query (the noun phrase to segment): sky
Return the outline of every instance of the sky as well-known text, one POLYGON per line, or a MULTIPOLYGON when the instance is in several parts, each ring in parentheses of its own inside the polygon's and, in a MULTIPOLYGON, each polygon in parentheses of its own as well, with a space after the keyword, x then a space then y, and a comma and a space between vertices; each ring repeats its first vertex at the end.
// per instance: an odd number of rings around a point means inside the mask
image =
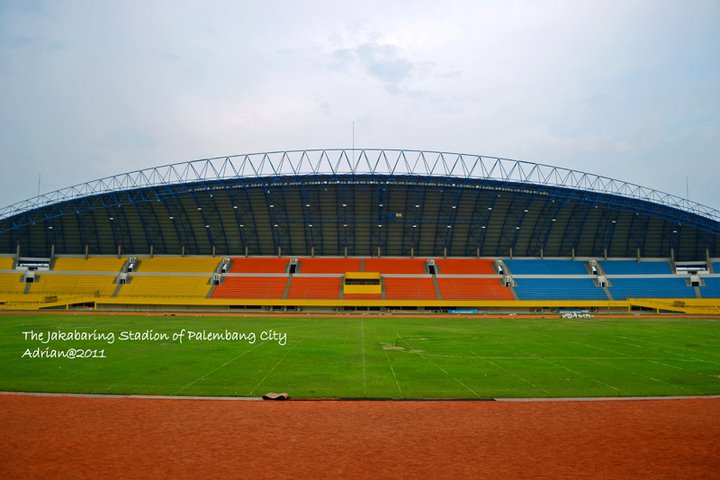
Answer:
POLYGON ((311 1, 188 1, 0 0, 0 166, 0 207, 47 192, 94 179, 153 166, 224 155, 304 148, 350 148, 355 130, 355 147, 425 149, 495 156, 571 168, 647 186, 720 209, 720 1, 687 0, 565 1, 311 1))

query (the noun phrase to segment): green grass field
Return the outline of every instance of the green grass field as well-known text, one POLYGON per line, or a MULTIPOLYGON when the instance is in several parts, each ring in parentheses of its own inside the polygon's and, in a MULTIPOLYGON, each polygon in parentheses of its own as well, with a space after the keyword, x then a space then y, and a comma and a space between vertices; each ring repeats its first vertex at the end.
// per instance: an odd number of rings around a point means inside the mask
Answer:
POLYGON ((15 391, 234 396, 259 396, 270 391, 287 392, 293 397, 451 398, 641 396, 720 394, 720 319, 603 319, 581 320, 503 318, 499 319, 420 319, 400 317, 372 318, 355 317, 333 318, 304 316, 275 318, 10 314, 0 316, 0 390, 15 391), (35 358, 34 355, 52 355, 72 348, 96 350, 106 358, 35 358), (96 334, 96 339, 61 341, 39 337, 52 332, 96 334), (244 340, 190 339, 190 333, 226 333, 249 336, 244 340), (121 339, 122 334, 131 336, 150 330, 167 337, 154 340, 121 339), (277 338, 261 339, 262 332, 277 332, 277 338))

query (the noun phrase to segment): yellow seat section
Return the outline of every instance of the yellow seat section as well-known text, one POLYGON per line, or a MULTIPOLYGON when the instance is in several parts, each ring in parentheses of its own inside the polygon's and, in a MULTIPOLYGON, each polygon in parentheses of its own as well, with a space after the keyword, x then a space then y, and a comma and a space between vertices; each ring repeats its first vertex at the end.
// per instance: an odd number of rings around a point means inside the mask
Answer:
POLYGON ((34 294, 88 294, 98 296, 111 296, 116 287, 115 281, 115 276, 109 275, 75 274, 60 274, 40 273, 31 285, 29 293, 34 294))
POLYGON ((0 292, 11 293, 23 293, 26 285, 25 282, 21 281, 23 275, 18 273, 7 274, 3 273, 5 274, 0 274, 0 292))
POLYGON ((145 273, 150 272, 202 273, 203 272, 212 273, 218 265, 221 260, 218 258, 203 258, 181 257, 156 257, 152 258, 139 258, 140 264, 136 271, 145 273))
POLYGON ((204 298, 208 293, 211 287, 209 283, 210 276, 133 276, 131 282, 122 286, 118 294, 119 297, 143 296, 152 297, 195 297, 204 298))
POLYGON ((112 272, 116 273, 120 271, 126 260, 125 258, 107 257, 98 257, 80 258, 60 257, 55 260, 53 271, 82 271, 105 272, 112 272))
POLYGON ((13 269, 14 262, 14 258, 4 257, 0 257, 0 270, 9 270, 13 269))
MULTIPOLYGON (((0 305, 6 305, 6 304, 22 302, 27 303, 31 303, 36 301, 34 296, 26 295, 22 293, 12 293, 0 292, 0 305)), ((41 300, 37 300, 38 303, 41 300)), ((44 296, 41 297, 44 298, 44 296)))

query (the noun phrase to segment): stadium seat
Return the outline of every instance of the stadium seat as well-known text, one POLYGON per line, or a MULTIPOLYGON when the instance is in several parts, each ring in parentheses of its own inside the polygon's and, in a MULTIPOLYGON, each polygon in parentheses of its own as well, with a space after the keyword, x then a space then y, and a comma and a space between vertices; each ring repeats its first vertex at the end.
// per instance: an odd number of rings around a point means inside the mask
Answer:
POLYGON ((495 260, 487 259, 444 259, 436 259, 435 261, 439 269, 439 274, 497 274, 493 268, 495 260))

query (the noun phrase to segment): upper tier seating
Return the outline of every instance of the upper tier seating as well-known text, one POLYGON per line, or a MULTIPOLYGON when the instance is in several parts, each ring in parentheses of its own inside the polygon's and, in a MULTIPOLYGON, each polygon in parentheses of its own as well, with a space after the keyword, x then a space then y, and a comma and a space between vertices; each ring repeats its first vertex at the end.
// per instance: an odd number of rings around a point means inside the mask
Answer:
POLYGON ((39 293, 48 294, 87 294, 103 296, 111 296, 117 285, 114 284, 115 276, 109 275, 101 275, 81 274, 77 275, 69 274, 63 274, 41 273, 36 278, 34 282, 30 284, 30 294, 35 294, 39 293))
POLYGON ((60 257, 54 261, 53 271, 81 271, 104 272, 110 272, 115 273, 119 272, 127 259, 112 257, 89 257, 88 259, 82 258, 60 257))
POLYGON ((293 276, 288 294, 288 298, 297 299, 336 299, 340 298, 341 284, 341 277, 305 277, 304 276, 293 276))
POLYGON ((519 300, 609 300, 603 288, 596 287, 592 278, 523 278, 521 279, 516 279, 515 292, 519 300))
POLYGON ((685 277, 678 277, 676 278, 612 278, 611 281, 612 286, 609 288, 614 300, 625 300, 628 298, 696 298, 695 290, 691 287, 687 286, 685 277))
POLYGON ((436 259, 435 262, 438 267, 438 273, 443 275, 450 274, 497 274, 493 268, 494 260, 490 259, 443 259, 436 259))
POLYGON ((19 273, 4 273, 0 275, 0 292, 13 293, 21 293, 25 290, 26 284, 23 280, 22 282, 23 275, 19 273))
POLYGON ((588 273, 585 267, 586 261, 561 260, 545 259, 504 259, 503 261, 512 275, 587 275, 588 273))
POLYGON ((391 258, 366 258, 364 261, 364 272, 379 272, 382 274, 426 274, 425 267, 426 263, 425 259, 391 258))
POLYGON ((437 296, 432 277, 384 277, 385 298, 389 300, 437 300, 437 296))
POLYGON ((151 272, 174 273, 212 273, 221 261, 217 258, 173 257, 154 257, 152 258, 139 258, 140 264, 136 271, 146 273, 151 272))
POLYGON ((720 274, 720 262, 713 262, 712 265, 712 272, 716 274, 720 274))
POLYGON ((216 286, 211 298, 263 299, 282 299, 284 294, 288 278, 287 276, 260 277, 262 276, 250 277, 226 277, 225 282, 221 285, 216 286))
POLYGON ((504 286, 500 279, 485 278, 437 277, 438 284, 442 300, 513 300, 514 298, 510 288, 504 286))
POLYGON ((705 286, 700 287, 700 290, 702 298, 720 298, 720 277, 704 277, 705 286))
POLYGON ((14 262, 15 262, 13 258, 7 257, 0 257, 0 270, 9 270, 13 269, 14 262))
POLYGON ((131 282, 122 286, 118 294, 119 297, 141 296, 156 297, 160 296, 165 297, 188 297, 205 298, 210 289, 209 280, 210 276, 133 276, 131 282))
POLYGON ((330 273, 341 274, 347 272, 357 272, 361 271, 361 260, 357 258, 301 258, 299 260, 300 266, 299 273, 305 274, 312 273, 330 273))
POLYGON ((605 273, 609 275, 622 274, 647 274, 651 275, 658 274, 670 274, 674 273, 671 269, 669 261, 648 261, 620 260, 599 261, 605 273))
POLYGON ((288 262, 289 264, 289 259, 285 258, 271 257, 233 257, 232 259, 233 265, 229 273, 286 273, 288 262))

